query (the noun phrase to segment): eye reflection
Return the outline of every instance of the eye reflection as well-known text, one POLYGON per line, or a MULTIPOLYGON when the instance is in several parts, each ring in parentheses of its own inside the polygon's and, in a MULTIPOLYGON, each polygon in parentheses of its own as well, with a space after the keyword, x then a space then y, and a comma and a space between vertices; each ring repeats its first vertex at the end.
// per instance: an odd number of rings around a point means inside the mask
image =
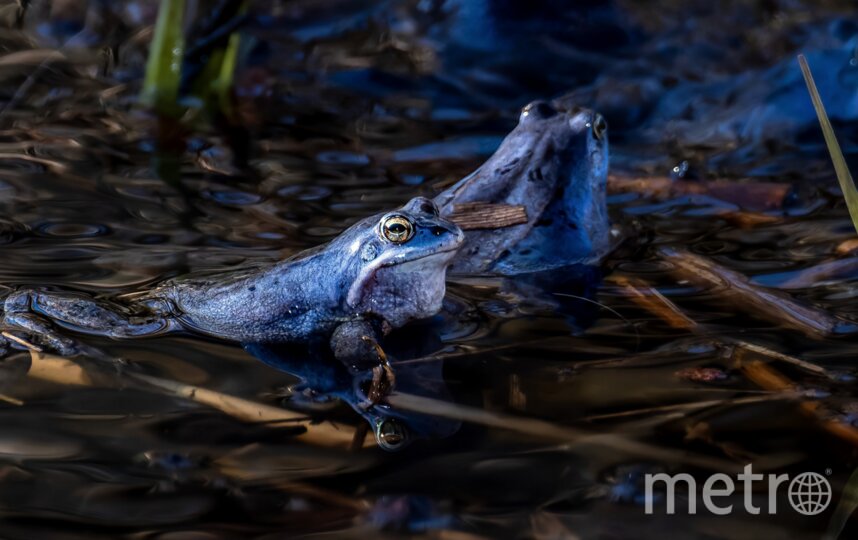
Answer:
POLYGON ((393 243, 400 244, 407 242, 413 236, 414 228, 410 220, 402 216, 397 215, 391 216, 384 219, 381 224, 381 231, 384 238, 393 243))

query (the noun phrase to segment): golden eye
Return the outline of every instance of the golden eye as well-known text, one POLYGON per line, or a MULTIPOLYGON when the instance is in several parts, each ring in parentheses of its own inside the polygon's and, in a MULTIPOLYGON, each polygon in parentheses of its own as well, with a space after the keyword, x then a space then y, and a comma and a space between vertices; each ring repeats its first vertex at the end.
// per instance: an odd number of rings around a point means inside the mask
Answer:
POLYGON ((399 215, 387 217, 381 224, 381 230, 384 237, 391 242, 398 244, 406 243, 413 235, 414 229, 411 221, 404 217, 399 215))
POLYGON ((597 114, 591 126, 592 132, 594 136, 597 140, 602 140, 606 133, 608 129, 607 123, 602 115, 597 114))

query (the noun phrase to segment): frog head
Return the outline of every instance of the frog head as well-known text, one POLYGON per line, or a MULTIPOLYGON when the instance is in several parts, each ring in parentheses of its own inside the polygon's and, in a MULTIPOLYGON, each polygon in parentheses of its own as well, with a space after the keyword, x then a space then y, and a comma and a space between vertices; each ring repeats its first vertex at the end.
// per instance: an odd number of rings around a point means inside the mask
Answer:
POLYGON ((446 269, 465 238, 461 229, 452 222, 440 217, 436 205, 429 199, 418 196, 399 209, 365 219, 354 225, 330 245, 345 258, 347 282, 343 284, 345 307, 350 313, 380 317, 395 328, 403 325, 412 320, 429 317, 440 310, 445 292, 446 269))
POLYGON ((609 241, 610 226, 608 221, 605 192, 608 161, 607 123, 597 112, 578 107, 564 107, 537 100, 523 108, 517 125, 504 140, 494 154, 481 167, 435 198, 444 216, 454 215, 458 204, 478 202, 524 206, 528 219, 526 223, 501 229, 468 230, 465 243, 453 263, 451 271, 455 273, 493 272, 514 273, 582 262, 602 254, 609 241))

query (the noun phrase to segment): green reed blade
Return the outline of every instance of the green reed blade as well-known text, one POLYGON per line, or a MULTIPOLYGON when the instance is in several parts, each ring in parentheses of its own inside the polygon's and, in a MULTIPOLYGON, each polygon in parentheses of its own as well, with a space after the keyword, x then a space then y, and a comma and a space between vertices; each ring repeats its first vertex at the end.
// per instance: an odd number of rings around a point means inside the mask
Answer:
POLYGON ((183 27, 185 8, 185 0, 162 0, 147 63, 141 101, 159 114, 175 117, 182 113, 178 102, 185 43, 183 27))
MULTIPOLYGON (((241 38, 240 33, 236 32, 230 36, 228 45, 224 53, 219 76, 215 84, 215 91, 218 110, 233 123, 237 123, 235 107, 232 98, 232 91, 234 84, 234 77, 237 68, 241 38)), ((242 13, 246 11, 248 3, 244 2, 241 9, 242 13)))
POLYGON ((809 67, 804 55, 799 55, 798 60, 823 132, 824 137, 846 202, 853 225, 858 232, 858 193, 842 152, 814 81, 809 67))

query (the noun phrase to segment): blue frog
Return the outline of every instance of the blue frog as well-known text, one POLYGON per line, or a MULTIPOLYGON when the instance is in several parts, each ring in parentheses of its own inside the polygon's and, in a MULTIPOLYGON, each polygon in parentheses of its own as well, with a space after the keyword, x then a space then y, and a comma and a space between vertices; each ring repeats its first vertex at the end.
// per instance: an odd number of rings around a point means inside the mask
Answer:
POLYGON ((70 356, 82 351, 79 343, 63 334, 59 328, 120 339, 148 336, 183 329, 241 343, 303 343, 326 338, 337 357, 356 372, 379 362, 383 356, 375 340, 410 321, 431 316, 441 308, 445 292, 445 271, 463 241, 463 232, 453 223, 441 217, 434 202, 419 196, 397 210, 362 219, 329 243, 268 266, 170 280, 150 290, 101 301, 85 295, 27 289, 15 291, 5 299, 2 324, 18 343, 27 342, 70 356))

